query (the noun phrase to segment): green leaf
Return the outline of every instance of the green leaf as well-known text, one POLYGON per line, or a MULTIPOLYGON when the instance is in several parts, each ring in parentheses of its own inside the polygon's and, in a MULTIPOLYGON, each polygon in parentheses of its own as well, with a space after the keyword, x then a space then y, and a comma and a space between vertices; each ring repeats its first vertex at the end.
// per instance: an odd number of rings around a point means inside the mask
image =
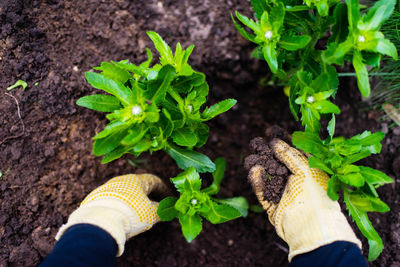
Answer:
POLYGON ((205 75, 202 73, 198 72, 194 72, 192 75, 188 76, 178 76, 171 84, 177 92, 186 94, 189 93, 194 86, 199 86, 205 82, 205 75))
POLYGON ((272 8, 270 12, 269 13, 269 20, 272 26, 274 32, 279 33, 284 21, 285 15, 285 8, 282 2, 277 2, 272 8))
POLYGON ((310 168, 317 168, 322 170, 332 175, 333 174, 334 174, 332 170, 320 159, 315 157, 310 157, 309 156, 308 161, 310 168))
POLYGON ((209 136, 209 128, 206 124, 202 123, 200 123, 195 131, 195 132, 197 135, 198 142, 196 143, 196 147, 199 148, 203 146, 207 141, 209 136))
POLYGON ((368 14, 363 18, 364 22, 362 25, 361 29, 367 31, 374 30, 378 30, 383 23, 384 22, 390 17, 394 9, 396 2, 396 0, 380 0, 375 3, 373 7, 369 9, 368 14))
POLYGON ((366 66, 364 65, 362 56, 360 52, 356 50, 353 54, 353 65, 355 69, 357 78, 357 81, 358 87, 361 93, 364 97, 368 97, 370 94, 370 85, 369 81, 368 72, 366 66))
POLYGON ((159 204, 157 211, 157 213, 161 221, 170 221, 174 219, 176 217, 178 217, 178 212, 175 208, 175 203, 177 202, 177 198, 175 197, 166 197, 168 198, 164 198, 159 204))
POLYGON ((101 74, 96 73, 92 72, 87 72, 86 71, 85 76, 87 80, 94 88, 102 90, 108 93, 113 95, 119 99, 124 106, 126 106, 133 103, 130 102, 132 93, 130 89, 124 86, 121 82, 117 82, 111 79, 107 78, 101 74))
POLYGON ((153 140, 146 139, 144 138, 134 146, 133 151, 135 154, 139 154, 143 152, 148 150, 152 146, 153 140))
POLYGON ((220 189, 220 184, 224 176, 225 171, 226 167, 226 160, 223 158, 217 158, 215 161, 216 170, 212 173, 213 177, 213 181, 211 185, 203 190, 202 189, 203 192, 208 194, 209 195, 214 195, 218 193, 220 189))
POLYGON ((360 187, 364 185, 365 181, 364 177, 359 173, 346 173, 348 174, 341 175, 337 175, 339 179, 339 180, 348 185, 356 187, 360 187))
POLYGON ((381 54, 389 56, 396 60, 398 59, 398 56, 396 46, 390 41, 386 39, 379 39, 375 50, 381 54))
POLYGON ((315 108, 322 114, 330 114, 328 113, 340 114, 340 108, 331 102, 327 100, 322 100, 313 104, 314 108, 315 108))
POLYGON ((114 160, 119 158, 129 150, 127 147, 119 146, 117 148, 110 152, 105 155, 101 161, 101 164, 105 164, 110 162, 114 160))
POLYGON ((169 87, 170 87, 170 84, 175 76, 176 75, 175 68, 170 65, 166 65, 161 68, 159 72, 158 71, 157 79, 150 84, 149 85, 148 90, 145 91, 145 97, 149 99, 153 104, 153 102, 158 105, 159 104, 164 101, 167 92, 169 87))
POLYGON ((358 161, 362 159, 371 155, 371 152, 367 151, 360 151, 362 152, 358 153, 348 156, 345 157, 344 164, 350 164, 358 161))
POLYGON ((231 13, 231 17, 235 27, 242 36, 249 41, 254 42, 255 40, 255 36, 251 34, 250 34, 247 32, 246 31, 243 27, 238 24, 234 18, 234 17, 231 13))
POLYGON ((327 191, 328 196, 334 201, 337 201, 339 198, 338 192, 340 191, 341 186, 339 180, 338 180, 336 175, 333 175, 329 180, 328 182, 327 191))
POLYGON ((300 149, 317 157, 324 157, 327 150, 324 146, 318 135, 314 133, 308 132, 301 132, 297 131, 292 134, 292 141, 293 145, 300 149))
POLYGON ((93 154, 96 156, 100 156, 110 152, 116 148, 120 143, 122 139, 126 134, 126 130, 121 131, 115 132, 104 138, 96 140, 93 145, 93 154))
POLYGON ((115 81, 118 81, 124 84, 128 81, 128 79, 132 78, 132 76, 129 72, 124 69, 120 68, 117 66, 111 63, 107 62, 102 62, 100 67, 94 67, 95 70, 98 70, 102 71, 102 75, 115 81))
POLYGON ((9 91, 20 86, 22 87, 25 92, 26 86, 27 88, 27 83, 25 81, 21 80, 17 80, 15 83, 7 88, 7 91, 9 91))
POLYGON ((388 176, 382 172, 369 167, 359 166, 360 172, 360 174, 364 177, 366 182, 375 186, 376 187, 383 186, 381 185, 392 183, 394 182, 393 179, 388 176))
POLYGON ((362 233, 368 240, 369 245, 369 249, 368 260, 371 261, 375 260, 380 254, 384 248, 382 240, 379 236, 377 232, 376 232, 367 216, 366 212, 359 210, 352 202, 347 191, 344 191, 344 201, 349 212, 355 222, 362 233))
POLYGON ((186 181, 188 182, 190 192, 197 191, 199 191, 201 187, 201 181, 200 177, 198 173, 194 167, 189 167, 183 172, 174 178, 171 178, 171 180, 178 191, 182 193, 186 191, 184 186, 186 181))
POLYGON ((302 121, 302 125, 304 125, 307 132, 319 133, 320 131, 321 125, 319 121, 320 117, 318 111, 314 108, 308 105, 301 105, 300 110, 302 115, 301 119, 302 121))
POLYGON ((242 218, 243 217, 247 217, 249 208, 249 205, 245 197, 234 197, 233 198, 223 199, 212 199, 215 201, 219 203, 228 205, 234 208, 240 212, 242 218))
POLYGON ((174 59, 172 51, 168 44, 166 43, 158 33, 150 31, 146 32, 150 38, 153 42, 155 46, 155 47, 160 54, 160 61, 162 65, 168 64, 172 64, 174 63, 174 59))
POLYGON ((332 114, 332 117, 328 124, 327 130, 329 134, 330 138, 333 138, 335 130, 335 116, 336 115, 332 114))
POLYGON ((360 210, 366 212, 374 212, 372 211, 381 212, 386 212, 390 210, 390 208, 382 201, 377 197, 373 197, 361 192, 353 192, 348 195, 350 200, 353 204, 355 206, 360 210))
POLYGON ((202 220, 200 216, 196 214, 192 216, 187 215, 183 214, 179 214, 178 216, 180 224, 181 224, 182 232, 187 241, 190 242, 201 232, 202 228, 202 220))
POLYGON ((343 65, 344 63, 344 58, 347 53, 352 49, 353 45, 350 39, 348 38, 347 40, 343 42, 338 45, 336 43, 332 43, 328 44, 327 49, 328 50, 323 51, 322 56, 323 61, 328 64, 332 64, 343 65))
POLYGON ((213 224, 217 224, 226 222, 237 218, 241 216, 241 213, 235 208, 231 206, 224 204, 217 204, 217 203, 213 201, 209 201, 209 203, 210 211, 206 213, 202 213, 200 214, 213 224))
POLYGON ((217 116, 222 113, 226 112, 227 111, 234 106, 237 102, 235 99, 226 99, 224 100, 211 106, 212 107, 207 107, 201 115, 203 121, 206 121, 211 119, 217 116))
POLYGON ((77 105, 101 112, 112 112, 117 109, 121 109, 121 105, 120 102, 116 97, 108 95, 88 95, 90 96, 85 96, 78 99, 76 103, 77 105))
POLYGON ((145 128, 143 124, 139 124, 134 127, 131 127, 129 130, 129 134, 128 134, 122 139, 121 144, 127 146, 131 146, 137 144, 144 136, 147 132, 148 128, 145 128))
POLYGON ((186 128, 175 129, 172 133, 171 138, 172 136, 173 141, 178 145, 188 147, 192 147, 196 144, 198 140, 196 135, 190 128, 186 127, 186 128))
POLYGON ((263 51, 264 57, 268 64, 270 68, 272 73, 276 74, 278 70, 277 53, 275 49, 275 45, 271 43, 272 44, 267 44, 264 46, 263 47, 263 51))
POLYGON ((190 150, 178 148, 178 147, 172 145, 167 148, 166 152, 175 160, 177 164, 181 169, 185 169, 189 167, 194 167, 197 171, 201 173, 206 172, 212 172, 215 170, 215 166, 213 162, 206 156, 198 152, 190 150))
POLYGON ((254 32, 258 32, 260 29, 260 27, 254 20, 250 19, 236 11, 235 10, 235 14, 239 21, 245 25, 246 26, 253 30, 254 32))
POLYGON ((349 28, 354 31, 355 30, 357 29, 358 22, 361 20, 359 8, 359 0, 347 0, 345 1, 348 9, 348 16, 349 28))
POLYGON ((253 10, 257 19, 260 20, 261 17, 264 11, 267 11, 267 6, 266 1, 262 0, 250 0, 252 7, 253 10))
POLYGON ((95 136, 94 135, 93 139, 96 140, 104 138, 113 133, 124 129, 128 127, 129 125, 128 126, 125 122, 115 121, 110 123, 104 128, 104 129, 95 136))
POLYGON ((298 36, 291 36, 285 35, 280 38, 279 45, 282 48, 289 51, 296 51, 296 50, 304 48, 311 40, 311 37, 306 35, 298 36))

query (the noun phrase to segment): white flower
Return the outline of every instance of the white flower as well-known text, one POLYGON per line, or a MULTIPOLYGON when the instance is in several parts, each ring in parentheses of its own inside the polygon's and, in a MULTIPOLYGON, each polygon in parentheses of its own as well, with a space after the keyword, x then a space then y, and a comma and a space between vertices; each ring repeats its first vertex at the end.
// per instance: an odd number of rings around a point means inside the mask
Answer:
POLYGON ((132 107, 131 111, 132 115, 140 115, 142 112, 142 108, 138 105, 136 105, 132 107))
POLYGON ((359 35, 358 38, 358 42, 365 42, 365 37, 363 35, 359 35))
POLYGON ((265 34, 265 38, 269 40, 271 39, 273 35, 272 31, 268 30, 270 31, 266 31, 265 34))
POLYGON ((195 198, 191 200, 191 204, 194 205, 198 204, 197 203, 197 198, 196 200, 195 198))
POLYGON ((313 96, 309 96, 308 98, 307 96, 307 102, 309 103, 313 103, 314 101, 314 97, 313 96))

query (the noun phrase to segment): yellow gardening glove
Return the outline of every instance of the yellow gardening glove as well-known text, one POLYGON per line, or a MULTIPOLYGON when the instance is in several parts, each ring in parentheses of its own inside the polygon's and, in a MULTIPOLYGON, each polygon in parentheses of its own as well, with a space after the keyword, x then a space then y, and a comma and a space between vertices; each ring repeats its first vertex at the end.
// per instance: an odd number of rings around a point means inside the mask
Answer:
POLYGON ((276 204, 265 201, 263 195, 263 183, 262 176, 266 171, 262 166, 258 165, 252 167, 249 174, 249 178, 258 199, 268 214, 270 222, 274 225, 277 233, 289 245, 289 262, 295 255, 306 253, 335 241, 348 241, 357 244, 361 249, 361 243, 355 235, 342 212, 337 201, 334 201, 329 198, 326 191, 329 178, 327 174, 321 170, 309 167, 307 159, 301 152, 278 139, 274 139, 271 144, 274 153, 277 158, 288 167, 292 174, 289 178, 280 202, 276 204))
POLYGON ((151 174, 141 174, 139 175, 131 174, 115 177, 103 185, 97 188, 93 191, 84 199, 79 208, 72 213, 69 218, 67 223, 60 228, 56 236, 56 240, 59 240, 65 231, 73 225, 84 223, 96 225, 109 233, 115 240, 118 246, 118 250, 117 257, 123 254, 125 241, 131 237, 139 234, 151 228, 159 219, 157 214, 158 202, 151 201, 147 195, 152 191, 156 191, 160 193, 167 192, 167 188, 160 178, 151 174))

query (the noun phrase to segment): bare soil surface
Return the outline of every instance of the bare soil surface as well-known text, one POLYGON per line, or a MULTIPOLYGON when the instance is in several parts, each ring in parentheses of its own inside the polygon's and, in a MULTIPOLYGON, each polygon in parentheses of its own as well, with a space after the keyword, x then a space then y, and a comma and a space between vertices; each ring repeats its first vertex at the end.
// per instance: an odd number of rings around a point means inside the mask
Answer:
MULTIPOLYGON (((214 159, 223 155, 227 160, 227 171, 220 193, 221 197, 245 196, 252 205, 258 203, 246 179, 247 173, 243 165, 244 157, 250 154, 249 143, 252 138, 263 135, 263 130, 277 124, 290 133, 300 127, 290 114, 287 99, 281 88, 260 86, 259 80, 269 75, 266 64, 249 58, 252 47, 238 35, 229 17, 235 9, 250 16, 250 6, 247 1, 231 0, 210 1, 178 0, 99 1, 95 0, 70 1, 48 0, 1 0, 0 5, 0 171, 0 266, 35 266, 52 250, 56 231, 90 191, 114 176, 137 172, 151 172, 167 180, 180 172, 175 163, 163 152, 142 156, 141 161, 131 165, 126 159, 134 160, 131 155, 106 165, 100 165, 100 159, 92 156, 92 137, 103 128, 106 122, 104 115, 76 106, 75 102, 81 96, 93 93, 93 89, 85 82, 83 73, 98 65, 103 61, 129 59, 134 62, 145 60, 145 46, 152 48, 146 30, 158 31, 173 47, 179 40, 184 46, 197 45, 190 60, 194 68, 205 73, 210 87, 209 105, 231 96, 239 101, 235 108, 210 122, 210 139, 201 151, 214 159), (29 86, 24 92, 20 87, 8 92, 11 96, 5 94, 5 89, 19 79, 27 81, 29 86)), ((204 230, 190 245, 184 240, 177 221, 157 224, 149 231, 134 238, 127 243, 124 255, 118 259, 119 266, 287 266, 286 245, 276 235, 265 214, 250 213, 248 217, 219 225, 204 224, 204 230)), ((389 213, 371 215, 372 223, 383 238, 386 248, 373 266, 400 266, 400 247, 399 164, 400 128, 388 129, 388 122, 378 122, 379 112, 367 110, 369 103, 361 101, 356 85, 349 80, 343 79, 337 102, 343 112, 337 119, 337 134, 349 137, 368 129, 372 131, 383 130, 388 133, 384 141, 382 154, 370 158, 362 163, 384 171, 397 182, 379 189, 379 193, 392 209, 389 213)), ((363 254, 368 255, 365 243, 363 254)), ((356 234, 365 241, 357 229, 356 234)))

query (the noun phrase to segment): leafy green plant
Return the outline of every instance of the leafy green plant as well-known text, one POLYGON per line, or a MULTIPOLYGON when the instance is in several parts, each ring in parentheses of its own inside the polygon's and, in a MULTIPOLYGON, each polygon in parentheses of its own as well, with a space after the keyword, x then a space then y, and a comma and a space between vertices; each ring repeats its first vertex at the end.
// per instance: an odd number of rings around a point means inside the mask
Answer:
POLYGON ((237 101, 233 99, 226 99, 212 106, 204 108, 209 90, 204 74, 193 70, 187 62, 194 47, 193 45, 183 50, 179 42, 174 53, 165 41, 156 32, 147 32, 160 55, 159 62, 150 67, 153 57, 151 51, 147 49, 148 59, 139 65, 135 65, 127 60, 116 62, 102 62, 100 67, 93 68, 101 72, 86 72, 85 76, 88 82, 95 88, 104 91, 109 94, 100 94, 85 96, 76 101, 78 105, 98 111, 109 113, 105 116, 109 121, 108 125, 94 137, 93 152, 96 156, 104 156, 101 163, 107 163, 120 157, 126 153, 132 154, 136 157, 147 151, 152 152, 160 150, 166 151, 176 162, 180 168, 195 167, 198 172, 211 172, 215 170, 215 164, 206 156, 192 149, 204 146, 208 138, 209 129, 205 122, 230 109, 237 101))
POLYGON ((310 167, 322 169, 332 177, 329 179, 327 191, 329 196, 332 200, 338 200, 340 191, 342 190, 347 209, 362 233, 368 240, 370 248, 369 255, 370 260, 376 259, 383 249, 383 242, 373 227, 367 216, 367 212, 386 212, 390 210, 388 206, 379 198, 376 188, 394 181, 385 174, 373 168, 352 164, 372 154, 380 153, 381 149, 381 141, 384 137, 384 133, 380 132, 372 134, 368 131, 348 139, 341 137, 331 138, 321 141, 318 135, 308 132, 293 132, 292 141, 295 146, 312 155, 308 160, 310 167))
POLYGON ((387 56, 397 60, 397 50, 394 44, 385 37, 381 30, 382 24, 390 18, 396 4, 396 0, 378 0, 371 6, 360 5, 358 0, 348 0, 344 2, 337 0, 251 0, 256 21, 236 12, 236 18, 232 16, 233 23, 242 37, 258 45, 252 53, 253 57, 266 61, 273 75, 272 80, 280 79, 289 91, 289 106, 296 120, 300 119, 306 131, 294 133, 292 142, 297 147, 311 154, 309 161, 310 166, 322 169, 331 176, 328 188, 328 196, 337 201, 339 194, 342 190, 347 208, 363 234, 368 238, 370 246, 369 260, 376 260, 383 248, 382 241, 368 219, 366 212, 371 211, 385 212, 390 209, 379 198, 375 189, 384 184, 393 182, 391 178, 376 170, 367 167, 354 165, 353 163, 372 154, 379 153, 381 149, 380 141, 385 137, 383 133, 372 134, 368 131, 348 139, 334 137, 335 125, 335 114, 340 114, 340 108, 330 101, 335 97, 339 84, 339 77, 346 74, 338 73, 336 67, 343 67, 346 61, 351 63, 355 71, 358 87, 362 95, 367 98, 370 94, 369 73, 379 69, 382 56, 387 56), (320 139, 321 121, 323 117, 329 120, 327 130, 330 136, 325 140, 320 139))
POLYGON ((220 191, 220 184, 224 175, 226 164, 224 158, 219 158, 215 161, 216 169, 213 173, 213 183, 208 187, 201 189, 202 185, 202 181, 197 171, 192 167, 187 169, 176 177, 170 179, 180 194, 179 198, 175 197, 167 197, 160 202, 157 213, 162 221, 170 221, 178 217, 182 229, 182 233, 189 243, 202 231, 202 217, 213 224, 217 224, 226 222, 232 220, 241 216, 246 217, 248 212, 248 203, 244 197, 237 197, 226 199, 220 199, 213 197, 220 191))

